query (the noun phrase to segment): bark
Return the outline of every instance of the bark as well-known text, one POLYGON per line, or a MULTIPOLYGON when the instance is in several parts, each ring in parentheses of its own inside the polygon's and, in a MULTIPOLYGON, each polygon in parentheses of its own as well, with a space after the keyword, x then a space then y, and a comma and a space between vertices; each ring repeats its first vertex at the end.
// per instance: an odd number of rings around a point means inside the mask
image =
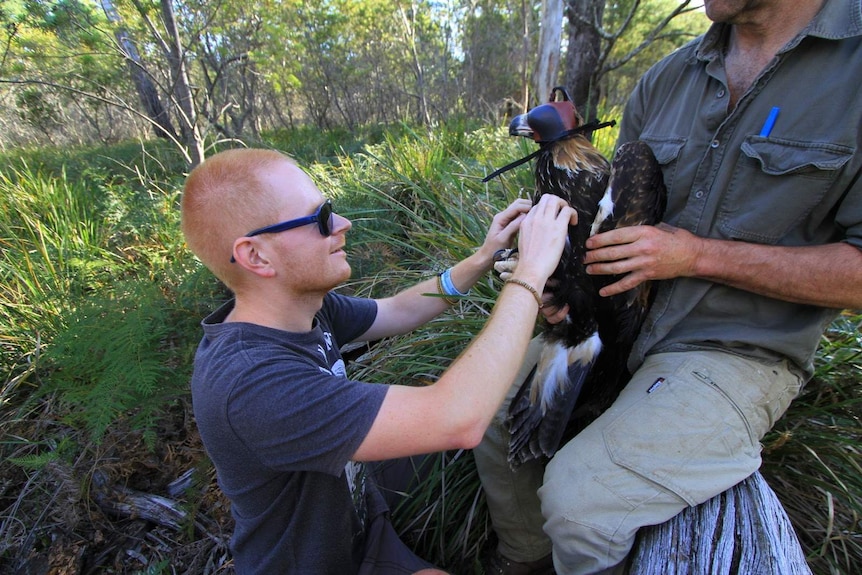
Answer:
POLYGON ((127 31, 121 24, 121 19, 111 0, 101 0, 101 6, 110 22, 118 26, 115 35, 118 46, 128 63, 132 79, 147 116, 151 121, 155 135, 159 137, 176 139, 177 137, 168 112, 165 108, 159 96, 158 89, 145 68, 135 45, 127 31))
POLYGON ((90 494, 93 499, 104 512, 115 517, 146 520, 161 526, 180 531, 192 526, 197 534, 204 536, 212 536, 216 526, 209 517, 201 514, 190 515, 182 498, 186 489, 194 488, 194 470, 189 470, 168 487, 171 497, 166 497, 129 488, 122 485, 112 484, 104 473, 97 471, 94 475, 90 494))
POLYGON ((690 507, 666 523, 641 529, 631 556, 627 572, 631 575, 680 575, 710 573, 768 574, 783 575, 811 575, 804 553, 788 517, 777 497, 759 472, 755 472, 752 476, 725 492, 695 507, 690 507))
POLYGON ((599 96, 597 88, 601 70, 601 59, 602 43, 601 30, 605 4, 605 0, 567 0, 566 12, 568 17, 568 45, 566 58, 565 83, 576 107, 587 122, 595 117, 599 96))
POLYGON ((540 32, 537 65, 533 79, 533 97, 534 101, 530 106, 548 101, 552 88, 558 84, 561 50, 562 28, 564 9, 563 0, 542 0, 540 32))

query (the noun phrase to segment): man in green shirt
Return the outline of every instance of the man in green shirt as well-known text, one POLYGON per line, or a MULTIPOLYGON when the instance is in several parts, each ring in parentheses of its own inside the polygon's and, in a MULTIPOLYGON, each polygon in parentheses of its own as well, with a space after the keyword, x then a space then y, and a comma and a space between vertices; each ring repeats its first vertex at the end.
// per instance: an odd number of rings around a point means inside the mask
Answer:
POLYGON ((500 543, 493 571, 504 574, 547 572, 538 567, 551 550, 557 574, 576 575, 610 571, 626 558, 640 526, 661 523, 742 481, 761 466, 760 442, 812 374, 812 360, 822 332, 842 308, 862 309, 862 103, 858 95, 858 78, 862 78, 862 2, 858 0, 705 0, 706 13, 714 23, 706 34, 657 63, 639 82, 625 110, 618 143, 639 139, 648 142, 662 165, 668 192, 668 208, 662 225, 618 229, 589 239, 586 260, 590 274, 625 274, 621 280, 605 289, 603 296, 626 291, 644 281, 658 281, 658 294, 628 362, 634 377, 611 408, 555 455, 544 470, 535 467, 510 474, 505 465, 506 437, 499 426, 491 430, 476 454, 500 543))

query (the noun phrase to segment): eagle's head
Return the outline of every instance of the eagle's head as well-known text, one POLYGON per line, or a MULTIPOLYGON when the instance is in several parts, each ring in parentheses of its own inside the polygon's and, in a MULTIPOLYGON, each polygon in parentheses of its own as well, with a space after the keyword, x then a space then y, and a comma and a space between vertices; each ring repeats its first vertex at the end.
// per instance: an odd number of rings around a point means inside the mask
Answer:
POLYGON ((583 125, 583 119, 577 111, 567 92, 564 87, 556 87, 552 90, 549 102, 538 106, 526 113, 516 116, 509 125, 509 135, 528 137, 539 143, 547 143, 557 141, 571 136, 577 128, 583 125), (556 101, 557 93, 562 94, 562 100, 556 101))

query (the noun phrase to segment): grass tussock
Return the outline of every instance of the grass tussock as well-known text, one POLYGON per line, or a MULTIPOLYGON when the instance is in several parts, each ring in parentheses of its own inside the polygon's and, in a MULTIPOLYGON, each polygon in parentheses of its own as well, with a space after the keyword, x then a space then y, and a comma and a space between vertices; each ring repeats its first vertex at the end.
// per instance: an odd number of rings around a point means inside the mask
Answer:
MULTIPOLYGON (((8 573, 66 561, 71 573, 232 573, 227 544, 231 527, 228 504, 219 492, 190 414, 188 377, 202 317, 229 295, 184 248, 179 228, 178 200, 182 182, 181 161, 153 144, 102 149, 29 152, 6 158, 0 176, 0 481, 0 571, 8 573), (149 496, 164 497, 170 516, 124 515, 118 502, 149 496)), ((421 132, 404 125, 359 134, 304 131, 272 134, 265 144, 296 156, 354 227, 347 240, 355 277, 341 289, 363 295, 384 296, 444 269, 480 245, 492 216, 515 198, 530 194, 532 177, 527 165, 483 185, 482 176, 533 151, 532 144, 507 137, 504 129, 455 125, 421 132)), ((764 473, 788 510, 816 574, 848 573, 862 563, 862 474, 860 468, 860 327, 862 316, 848 312, 834 323, 822 341, 817 375, 764 442, 764 473)), ((430 480, 397 512, 398 526, 422 556, 457 573, 482 573, 478 561, 490 538, 490 524, 470 451, 437 455, 430 480)), ((433 382, 484 324, 500 286, 490 276, 449 312, 413 333, 361 350, 351 366, 355 377, 377 382, 423 385, 433 382)), ((601 149, 609 152, 615 133, 611 129, 596 135, 601 149)))

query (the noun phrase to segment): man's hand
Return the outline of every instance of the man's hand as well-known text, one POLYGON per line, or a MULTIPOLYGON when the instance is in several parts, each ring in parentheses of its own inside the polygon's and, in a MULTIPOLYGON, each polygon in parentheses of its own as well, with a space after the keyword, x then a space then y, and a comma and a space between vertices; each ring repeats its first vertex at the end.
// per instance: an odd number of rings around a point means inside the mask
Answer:
POLYGON ((584 260, 587 272, 592 275, 623 275, 622 279, 600 290, 601 296, 610 296, 625 292, 646 281, 695 276, 695 265, 703 249, 704 240, 682 229, 661 223, 655 226, 635 226, 619 228, 590 237, 586 242, 587 252, 584 260))
POLYGON ((490 226, 484 242, 479 251, 483 253, 489 265, 494 261, 494 255, 499 251, 510 248, 514 242, 514 238, 520 227, 522 222, 533 205, 529 200, 521 198, 514 201, 501 212, 495 215, 490 226))
MULTIPOLYGON (((542 295, 543 306, 540 311, 548 323, 553 324, 559 323, 565 319, 569 311, 569 306, 565 304, 561 307, 556 307, 551 304, 553 297, 553 290, 559 282, 553 279, 549 279, 546 283, 545 289, 542 295)), ((518 263, 519 250, 515 249, 500 250, 495 256, 495 261, 494 268, 504 282, 513 275, 518 263)))

